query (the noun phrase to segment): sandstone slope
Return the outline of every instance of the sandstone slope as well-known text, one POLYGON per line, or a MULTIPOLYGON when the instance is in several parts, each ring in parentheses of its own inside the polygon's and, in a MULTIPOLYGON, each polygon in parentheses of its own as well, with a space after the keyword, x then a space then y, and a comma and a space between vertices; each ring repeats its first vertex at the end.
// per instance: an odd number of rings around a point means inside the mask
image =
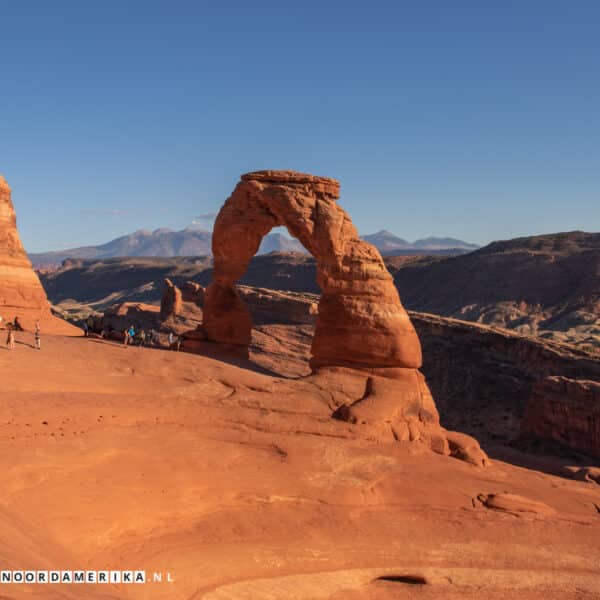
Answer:
MULTIPOLYGON (((600 489, 596 484, 562 479, 495 461, 485 469, 430 452, 421 442, 375 442, 364 439, 359 426, 331 419, 331 392, 316 381, 282 379, 257 372, 251 363, 231 364, 196 355, 136 348, 81 338, 49 338, 40 353, 29 347, 33 336, 19 333, 15 352, 0 350, 0 431, 3 497, 0 518, 3 568, 43 569, 114 568, 169 572, 176 582, 135 586, 54 586, 37 589, 37 598, 127 598, 351 600, 413 598, 457 599, 592 600, 600 588, 600 489)), ((13 599, 33 597, 30 586, 3 586, 2 596, 13 599)))

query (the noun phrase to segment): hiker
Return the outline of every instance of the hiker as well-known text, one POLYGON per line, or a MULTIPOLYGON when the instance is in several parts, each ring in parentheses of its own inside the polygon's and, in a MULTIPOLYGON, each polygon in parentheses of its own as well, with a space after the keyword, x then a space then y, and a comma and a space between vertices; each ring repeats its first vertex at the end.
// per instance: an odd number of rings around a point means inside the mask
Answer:
POLYGON ((180 350, 181 345, 182 341, 182 337, 181 336, 177 336, 175 344, 175 349, 178 353, 180 350))
POLYGON ((36 320, 35 325, 35 331, 34 335, 35 341, 35 345, 36 349, 41 350, 41 328, 39 320, 36 320))
POLYGON ((126 328, 123 332, 123 343, 126 347, 127 346, 130 340, 129 339, 129 329, 126 328))
POLYGON ((172 332, 169 332, 168 337, 168 343, 169 349, 172 349, 173 347, 174 341, 174 337, 172 332))
POLYGON ((87 321, 84 321, 83 326, 84 333, 84 337, 89 337, 89 330, 88 326, 87 321))
POLYGON ((128 332, 131 344, 133 342, 135 338, 135 333, 136 335, 135 329, 133 325, 130 325, 128 332))
POLYGON ((11 325, 9 323, 8 328, 8 332, 7 339, 6 343, 9 350, 10 350, 14 349, 15 345, 15 339, 13 329, 11 325))
POLYGON ((146 342, 146 333, 144 329, 141 329, 139 332, 139 343, 140 347, 144 347, 146 342))

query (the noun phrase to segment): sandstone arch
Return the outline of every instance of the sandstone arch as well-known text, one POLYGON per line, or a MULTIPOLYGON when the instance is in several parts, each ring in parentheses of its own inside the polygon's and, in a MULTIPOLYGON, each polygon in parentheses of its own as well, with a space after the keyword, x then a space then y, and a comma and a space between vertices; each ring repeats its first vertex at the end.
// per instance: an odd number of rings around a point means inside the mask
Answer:
POLYGON ((236 348, 247 348, 251 340, 252 319, 236 288, 236 283, 244 274, 262 239, 274 227, 284 225, 316 258, 318 283, 322 291, 311 352, 313 373, 304 381, 328 391, 327 409, 333 409, 331 417, 359 426, 359 431, 369 439, 423 443, 440 454, 450 454, 483 466, 488 460, 476 440, 464 435, 454 437, 440 426, 439 415, 425 380, 419 370, 422 360, 420 342, 379 253, 375 247, 361 240, 347 213, 337 203, 340 185, 336 180, 290 171, 259 171, 244 175, 219 212, 215 224, 212 243, 214 258, 213 279, 206 291, 202 329, 189 337, 190 341, 207 340, 236 348))
POLYGON ((232 346, 246 347, 250 342, 252 324, 250 313, 235 290, 235 282, 244 274, 252 257, 256 254, 263 236, 276 226, 285 226, 316 259, 318 283, 322 291, 315 334, 312 346, 312 366, 384 367, 418 369, 421 365, 421 347, 414 328, 400 301, 398 293, 377 249, 360 238, 348 215, 336 202, 339 197, 339 184, 337 180, 291 171, 259 171, 244 175, 218 214, 215 224, 212 243, 214 258, 213 280, 207 290, 204 311, 204 331, 209 340, 232 346))

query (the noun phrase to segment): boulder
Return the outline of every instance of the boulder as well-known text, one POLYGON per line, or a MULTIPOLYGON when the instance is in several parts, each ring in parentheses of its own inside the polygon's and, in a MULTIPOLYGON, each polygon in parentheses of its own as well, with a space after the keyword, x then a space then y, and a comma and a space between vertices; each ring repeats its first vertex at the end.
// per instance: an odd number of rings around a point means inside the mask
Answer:
POLYGON ((449 446, 450 455, 454 457, 477 466, 484 467, 489 465, 489 460, 486 454, 481 448, 479 442, 474 438, 466 434, 454 431, 446 431, 445 433, 449 446))
POLYGON ((573 466, 568 466, 564 468, 563 473, 565 476, 575 480, 595 483, 600 485, 600 467, 584 466, 585 467, 573 466))
POLYGON ((477 500, 487 508, 517 515, 527 514, 542 517, 549 517, 558 515, 556 510, 544 503, 516 494, 505 492, 500 493, 479 494, 477 500))

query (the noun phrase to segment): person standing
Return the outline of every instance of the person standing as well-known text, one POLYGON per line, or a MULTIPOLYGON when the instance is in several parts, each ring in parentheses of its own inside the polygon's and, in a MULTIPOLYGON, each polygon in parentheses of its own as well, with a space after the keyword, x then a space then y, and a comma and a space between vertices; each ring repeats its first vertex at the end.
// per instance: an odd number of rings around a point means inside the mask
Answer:
POLYGON ((35 345, 36 349, 41 350, 41 330, 40 321, 36 319, 35 326, 35 331, 34 335, 35 341, 35 345))
POLYGON ((12 326, 9 325, 8 329, 7 342, 7 346, 9 350, 15 349, 14 348, 15 344, 15 340, 14 333, 12 326))

